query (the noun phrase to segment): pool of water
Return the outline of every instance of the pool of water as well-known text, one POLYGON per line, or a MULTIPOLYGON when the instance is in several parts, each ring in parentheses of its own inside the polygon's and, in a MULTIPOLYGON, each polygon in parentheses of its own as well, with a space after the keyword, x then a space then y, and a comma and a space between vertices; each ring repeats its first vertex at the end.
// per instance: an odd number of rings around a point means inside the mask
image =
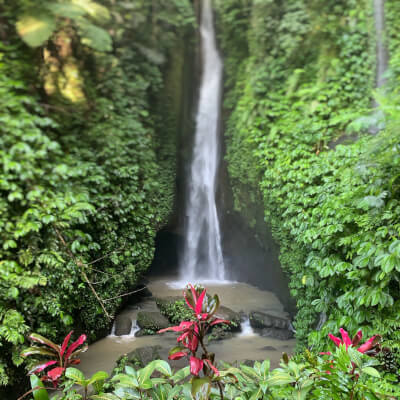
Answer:
MULTIPOLYGON (((138 348, 148 346, 161 346, 160 354, 162 358, 166 359, 168 355, 168 350, 176 345, 176 333, 139 337, 134 337, 137 329, 134 324, 130 335, 122 336, 116 336, 112 334, 92 344, 87 352, 83 354, 80 369, 88 376, 99 370, 111 372, 118 358, 138 348)), ((278 366, 282 353, 292 353, 295 345, 295 339, 281 340, 273 338, 263 337, 253 332, 246 318, 242 324, 242 332, 238 332, 233 338, 220 341, 209 342, 209 351, 216 353, 216 359, 231 362, 249 360, 259 360, 270 359, 272 368, 278 366)), ((219 294, 221 304, 245 315, 252 311, 264 311, 277 316, 287 316, 282 305, 272 292, 262 290, 245 283, 233 282, 208 282, 205 286, 209 294, 219 294)), ((175 282, 172 278, 152 281, 148 286, 154 297, 178 296, 182 294, 183 282, 175 282)), ((138 311, 156 311, 156 305, 153 298, 147 298, 135 305, 127 307, 122 313, 131 318, 135 323, 138 311)))

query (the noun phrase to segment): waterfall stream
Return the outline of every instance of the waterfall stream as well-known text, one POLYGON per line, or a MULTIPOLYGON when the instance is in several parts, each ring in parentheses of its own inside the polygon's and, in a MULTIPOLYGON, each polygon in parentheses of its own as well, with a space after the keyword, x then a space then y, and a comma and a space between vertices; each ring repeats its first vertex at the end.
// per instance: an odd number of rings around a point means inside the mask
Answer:
POLYGON ((193 154, 188 183, 188 197, 186 208, 185 241, 183 255, 180 262, 180 269, 181 279, 187 282, 210 280, 225 280, 225 271, 221 243, 221 236, 216 204, 216 182, 219 160, 219 150, 218 129, 219 121, 223 65, 217 47, 213 19, 212 0, 203 0, 200 30, 201 35, 202 65, 202 73, 199 102, 197 112, 193 154))

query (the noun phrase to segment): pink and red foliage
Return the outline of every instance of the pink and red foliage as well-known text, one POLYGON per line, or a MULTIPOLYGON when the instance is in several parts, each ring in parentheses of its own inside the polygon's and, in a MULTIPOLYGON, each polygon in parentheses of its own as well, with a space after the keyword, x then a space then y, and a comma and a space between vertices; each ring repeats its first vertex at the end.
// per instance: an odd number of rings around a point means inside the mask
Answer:
POLYGON ((50 340, 38 334, 31 334, 29 338, 33 342, 37 343, 42 346, 32 346, 26 350, 21 355, 24 357, 35 355, 39 355, 54 358, 51 360, 41 362, 31 369, 28 374, 38 374, 42 372, 50 366, 58 365, 57 366, 48 371, 40 380, 52 382, 55 387, 59 385, 59 380, 62 376, 69 365, 75 365, 80 363, 79 355, 87 350, 88 346, 86 345, 79 350, 78 347, 82 346, 86 340, 86 335, 82 334, 79 338, 68 347, 73 331, 71 331, 65 338, 61 346, 54 343, 50 340))
POLYGON ((206 289, 199 286, 194 287, 193 285, 189 284, 183 293, 186 304, 193 312, 195 317, 195 321, 182 321, 179 325, 160 330, 159 333, 163 333, 169 331, 180 332, 181 334, 177 339, 179 346, 172 349, 169 355, 169 359, 174 360, 178 360, 184 357, 189 357, 190 372, 197 377, 202 370, 206 376, 208 370, 218 376, 219 372, 213 364, 213 355, 209 354, 204 345, 204 338, 211 327, 217 324, 230 324, 230 321, 220 319, 214 316, 219 307, 219 299, 217 295, 211 297, 206 294, 206 289), (199 345, 203 348, 203 354, 200 359, 196 355, 199 345))

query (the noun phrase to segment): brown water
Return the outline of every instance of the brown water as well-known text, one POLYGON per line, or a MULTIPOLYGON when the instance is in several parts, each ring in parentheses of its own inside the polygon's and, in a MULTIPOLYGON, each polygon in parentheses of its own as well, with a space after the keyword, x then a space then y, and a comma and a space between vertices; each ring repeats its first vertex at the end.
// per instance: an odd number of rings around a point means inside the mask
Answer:
MULTIPOLYGON (((173 332, 168 334, 141 337, 127 336, 120 337, 109 336, 91 345, 87 353, 82 356, 81 370, 88 376, 99 370, 111 372, 117 359, 121 356, 141 347, 158 345, 162 347, 159 353, 166 360, 169 348, 176 346, 176 336, 173 332)), ((291 354, 295 345, 295 339, 284 341, 276 339, 262 337, 256 334, 247 326, 246 332, 236 334, 233 338, 220 341, 211 342, 208 347, 210 351, 215 353, 217 360, 222 360, 230 362, 249 360, 259 360, 270 359, 272 368, 278 366, 283 351, 291 354)), ((210 283, 205 285, 209 294, 217 293, 221 300, 221 304, 238 312, 243 312, 247 314, 251 311, 267 311, 272 314, 286 316, 282 305, 273 293, 259 289, 244 283, 233 283, 221 285, 210 283)), ((157 280, 147 286, 155 297, 178 296, 182 294, 182 289, 173 288, 169 285, 167 280, 157 280)), ((130 316, 132 320, 136 320, 136 316, 139 310, 153 311, 157 309, 154 300, 147 299, 138 305, 127 308, 123 313, 130 316)))

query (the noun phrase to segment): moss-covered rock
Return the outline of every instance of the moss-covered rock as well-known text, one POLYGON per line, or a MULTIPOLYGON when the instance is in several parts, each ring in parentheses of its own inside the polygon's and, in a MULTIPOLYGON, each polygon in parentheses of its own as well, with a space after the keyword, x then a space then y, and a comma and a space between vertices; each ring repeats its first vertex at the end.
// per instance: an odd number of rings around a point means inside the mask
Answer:
POLYGON ((218 318, 231 321, 231 325, 222 325, 224 326, 224 330, 231 331, 240 331, 241 325, 241 317, 240 313, 234 311, 229 308, 221 305, 215 315, 218 318))
POLYGON ((183 320, 193 320, 194 316, 193 312, 189 309, 182 297, 174 296, 169 296, 162 298, 157 298, 156 303, 162 315, 164 315, 171 323, 175 324, 179 324, 183 320))
POLYGON ((137 323, 140 328, 148 334, 155 334, 158 330, 167 328, 171 325, 167 319, 159 312, 154 312, 140 311, 137 316, 137 323))

